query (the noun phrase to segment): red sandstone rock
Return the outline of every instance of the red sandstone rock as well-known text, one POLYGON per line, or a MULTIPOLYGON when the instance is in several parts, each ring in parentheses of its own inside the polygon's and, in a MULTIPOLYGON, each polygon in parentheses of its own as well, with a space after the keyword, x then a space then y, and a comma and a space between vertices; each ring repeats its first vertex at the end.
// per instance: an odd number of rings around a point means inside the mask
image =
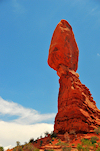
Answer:
POLYGON ((59 65, 63 65, 68 67, 73 70, 76 71, 78 66, 78 58, 79 52, 75 39, 72 29, 72 28, 69 23, 65 20, 61 20, 61 21, 57 26, 53 34, 50 46, 49 53, 48 62, 49 66, 55 70, 58 70, 59 69, 59 65))
POLYGON ((64 20, 61 20, 61 21, 57 26, 53 34, 53 35, 50 46, 48 59, 48 63, 50 67, 57 71, 58 76, 60 77, 59 81, 60 85, 59 91, 58 102, 58 112, 55 119, 54 130, 58 135, 67 133, 70 134, 74 131, 74 134, 79 133, 86 133, 90 132, 100 125, 100 111, 96 106, 96 104, 88 88, 80 82, 78 73, 74 72, 77 70, 78 64, 78 55, 79 53, 72 29, 68 22, 64 20))
POLYGON ((60 85, 58 100, 58 112, 55 119, 54 131, 57 133, 64 134, 65 132, 69 132, 69 133, 73 130, 77 133, 81 132, 84 133, 89 132, 100 125, 100 110, 98 110, 89 90, 86 86, 81 83, 79 79, 76 75, 69 72, 66 73, 68 74, 64 74, 61 76, 59 81, 60 85))

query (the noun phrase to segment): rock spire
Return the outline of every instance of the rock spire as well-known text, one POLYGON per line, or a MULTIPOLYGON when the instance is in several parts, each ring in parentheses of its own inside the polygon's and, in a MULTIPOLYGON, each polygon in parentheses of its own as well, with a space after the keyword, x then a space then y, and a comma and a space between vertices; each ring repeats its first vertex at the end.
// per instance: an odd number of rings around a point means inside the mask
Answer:
POLYGON ((100 111, 96 106, 96 104, 88 88, 83 84, 81 82, 79 79, 79 75, 76 71, 78 67, 78 60, 79 52, 78 48, 71 25, 65 20, 61 20, 56 27, 53 34, 50 45, 48 59, 48 63, 50 67, 57 71, 57 75, 60 77, 59 82, 60 85, 58 99, 58 112, 55 118, 54 131, 58 134, 65 134, 66 132, 70 134, 73 130, 76 133, 86 133, 91 132, 100 125, 100 111))

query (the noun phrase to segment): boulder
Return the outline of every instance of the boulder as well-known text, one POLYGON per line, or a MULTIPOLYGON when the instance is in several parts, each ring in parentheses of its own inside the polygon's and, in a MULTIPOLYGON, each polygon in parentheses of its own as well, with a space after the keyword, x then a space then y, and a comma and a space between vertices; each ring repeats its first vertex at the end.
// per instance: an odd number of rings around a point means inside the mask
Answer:
POLYGON ((68 68, 73 70, 76 71, 78 66, 78 60, 79 52, 76 41, 75 40, 74 34, 72 30, 72 28, 69 23, 65 20, 61 20, 58 24, 54 32, 52 37, 50 46, 49 51, 48 63, 50 67, 57 71, 60 67, 60 65, 63 65, 68 67, 68 68))
POLYGON ((100 111, 96 106, 96 104, 88 88, 83 84, 81 82, 79 79, 79 75, 76 71, 78 67, 78 60, 79 52, 77 44, 75 40, 74 33, 73 33, 71 25, 65 20, 61 20, 54 31, 51 41, 48 58, 48 63, 50 67, 57 71, 57 75, 60 77, 59 82, 60 85, 58 99, 58 112, 55 118, 54 131, 55 132, 59 135, 65 134, 69 134, 86 133, 93 132, 95 128, 97 128, 100 124, 100 111))

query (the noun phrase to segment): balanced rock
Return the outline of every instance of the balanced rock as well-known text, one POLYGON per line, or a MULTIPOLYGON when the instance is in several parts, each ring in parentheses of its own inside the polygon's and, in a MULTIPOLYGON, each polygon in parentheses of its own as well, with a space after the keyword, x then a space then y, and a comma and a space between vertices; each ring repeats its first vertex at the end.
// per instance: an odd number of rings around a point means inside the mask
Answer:
POLYGON ((60 65, 63 65, 69 67, 69 69, 76 71, 78 66, 78 60, 79 52, 76 41, 75 42, 74 34, 72 30, 72 28, 69 23, 65 20, 61 20, 61 21, 57 26, 53 34, 50 46, 49 52, 48 63, 50 67, 57 71, 60 67, 60 65))
POLYGON ((100 111, 96 106, 96 104, 88 88, 84 85, 83 85, 79 79, 79 75, 76 71, 78 67, 78 60, 79 52, 77 44, 73 33, 72 28, 69 23, 65 20, 61 20, 59 24, 57 26, 53 34, 50 46, 48 59, 48 63, 50 67, 57 71, 58 76, 60 77, 59 81, 60 85, 58 99, 58 112, 55 118, 54 131, 58 134, 63 134, 67 133, 71 134, 72 132, 79 133, 86 133, 91 132, 100 125, 100 111))

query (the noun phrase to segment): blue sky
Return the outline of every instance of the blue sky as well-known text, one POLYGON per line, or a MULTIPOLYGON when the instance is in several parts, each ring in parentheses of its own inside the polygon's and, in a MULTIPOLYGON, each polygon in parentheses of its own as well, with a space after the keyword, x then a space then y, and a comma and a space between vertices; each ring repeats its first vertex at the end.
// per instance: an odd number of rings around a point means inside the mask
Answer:
POLYGON ((77 72, 79 73, 81 82, 89 88, 96 103, 98 108, 100 109, 100 94, 99 96, 100 88, 100 32, 100 0, 72 0, 74 1, 66 0, 8 0, 0 0, 0 103, 0 128, 1 126, 0 135, 0 144, 5 147, 9 146, 10 147, 15 145, 17 140, 21 142, 21 143, 26 142, 32 137, 36 138, 41 135, 44 131, 48 130, 49 131, 53 130, 54 118, 57 112, 57 101, 59 88, 58 77, 55 71, 48 66, 47 62, 50 43, 53 32, 56 26, 60 21, 62 19, 66 19, 72 26, 79 49, 79 59, 78 68, 77 72), (35 131, 31 130, 35 129, 35 131))

